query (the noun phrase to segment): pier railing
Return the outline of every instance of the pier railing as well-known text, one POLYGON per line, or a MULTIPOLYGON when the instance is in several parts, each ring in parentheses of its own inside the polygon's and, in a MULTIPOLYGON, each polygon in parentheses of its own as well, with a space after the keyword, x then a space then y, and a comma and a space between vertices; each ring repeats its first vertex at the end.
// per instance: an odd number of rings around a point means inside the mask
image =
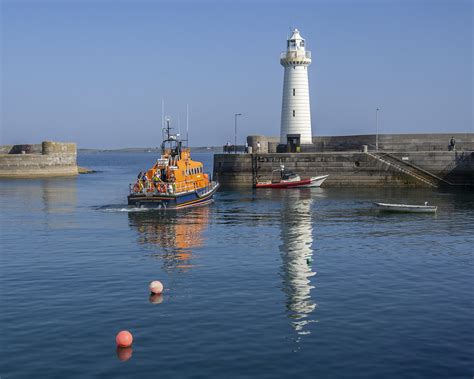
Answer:
POLYGON ((246 153, 247 151, 247 149, 245 145, 224 145, 223 148, 223 152, 226 153, 246 153))
POLYGON ((130 194, 143 194, 148 196, 155 195, 169 195, 195 191, 204 194, 212 189, 216 184, 215 182, 211 182, 205 187, 198 187, 195 181, 186 181, 178 183, 158 182, 157 184, 150 182, 142 188, 140 190, 136 191, 130 183, 130 194))

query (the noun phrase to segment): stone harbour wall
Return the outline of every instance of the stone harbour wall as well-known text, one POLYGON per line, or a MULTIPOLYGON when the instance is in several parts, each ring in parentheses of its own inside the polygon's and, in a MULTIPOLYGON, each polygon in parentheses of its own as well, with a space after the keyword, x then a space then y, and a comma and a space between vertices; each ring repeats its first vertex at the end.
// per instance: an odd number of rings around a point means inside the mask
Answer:
POLYGON ((75 143, 66 143, 45 141, 40 145, 27 145, 3 146, 0 149, 0 178, 29 178, 59 176, 73 176, 78 174, 77 159, 77 147, 75 143), (20 150, 26 146, 32 147, 25 150, 20 150), (42 146, 40 152, 38 146, 42 146))
MULTIPOLYGON (((382 186, 413 187, 425 186, 425 184, 403 173, 363 152, 324 152, 320 153, 277 153, 255 154, 215 154, 214 159, 214 178, 224 186, 252 186, 256 178, 262 180, 278 179, 280 163, 284 165, 286 170, 293 171, 302 177, 306 177, 329 174, 329 178, 324 182, 323 187, 333 187, 337 186, 350 187, 358 187, 365 186, 378 187, 382 186)), ((416 152, 408 154, 408 158, 414 164, 421 168, 434 173, 444 178, 454 180, 458 183, 468 184, 473 183, 472 178, 474 170, 474 153, 465 151, 463 160, 459 161, 460 153, 444 151, 438 151, 427 154, 416 152), (455 178, 452 173, 456 173, 455 178)), ((407 159, 407 154, 401 153, 399 159, 407 159)))

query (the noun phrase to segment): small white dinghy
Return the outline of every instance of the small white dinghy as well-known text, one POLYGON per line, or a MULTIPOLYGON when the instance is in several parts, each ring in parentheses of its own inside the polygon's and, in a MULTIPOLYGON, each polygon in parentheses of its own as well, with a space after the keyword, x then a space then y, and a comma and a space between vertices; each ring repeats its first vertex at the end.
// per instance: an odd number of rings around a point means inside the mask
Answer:
POLYGON ((380 203, 375 202, 375 204, 379 210, 383 211, 394 212, 398 212, 421 213, 435 213, 437 210, 437 206, 429 206, 427 202, 423 205, 414 205, 402 204, 380 203))

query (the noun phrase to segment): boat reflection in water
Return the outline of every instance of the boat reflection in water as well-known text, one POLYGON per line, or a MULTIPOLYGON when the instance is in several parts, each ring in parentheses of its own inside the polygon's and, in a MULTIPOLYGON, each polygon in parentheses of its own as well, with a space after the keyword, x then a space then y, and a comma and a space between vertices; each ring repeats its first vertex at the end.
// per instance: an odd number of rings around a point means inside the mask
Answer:
POLYGON ((138 231, 138 242, 151 248, 153 257, 163 260, 165 270, 177 270, 184 271, 192 267, 194 258, 193 250, 204 245, 203 231, 208 227, 210 207, 202 206, 185 210, 175 211, 171 210, 163 211, 129 212, 129 217, 130 225, 138 231))
POLYGON ((312 269, 313 243, 311 209, 313 203, 312 194, 313 189, 294 189, 282 191, 281 237, 282 243, 280 247, 282 262, 283 289, 287 297, 286 301, 288 316, 291 320, 292 326, 298 335, 297 342, 304 334, 311 334, 306 325, 315 321, 311 316, 317 305, 311 300, 311 291, 314 287, 311 283, 311 278, 316 274, 312 269))

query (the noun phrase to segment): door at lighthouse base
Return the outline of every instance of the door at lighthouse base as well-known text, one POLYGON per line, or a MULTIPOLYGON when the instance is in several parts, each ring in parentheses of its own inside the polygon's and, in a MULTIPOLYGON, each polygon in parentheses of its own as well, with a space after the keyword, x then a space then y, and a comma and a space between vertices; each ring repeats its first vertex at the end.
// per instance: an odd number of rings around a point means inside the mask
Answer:
POLYGON ((300 134, 287 134, 287 151, 290 152, 300 152, 301 150, 301 146, 300 148, 301 142, 300 144, 301 136, 300 134))

